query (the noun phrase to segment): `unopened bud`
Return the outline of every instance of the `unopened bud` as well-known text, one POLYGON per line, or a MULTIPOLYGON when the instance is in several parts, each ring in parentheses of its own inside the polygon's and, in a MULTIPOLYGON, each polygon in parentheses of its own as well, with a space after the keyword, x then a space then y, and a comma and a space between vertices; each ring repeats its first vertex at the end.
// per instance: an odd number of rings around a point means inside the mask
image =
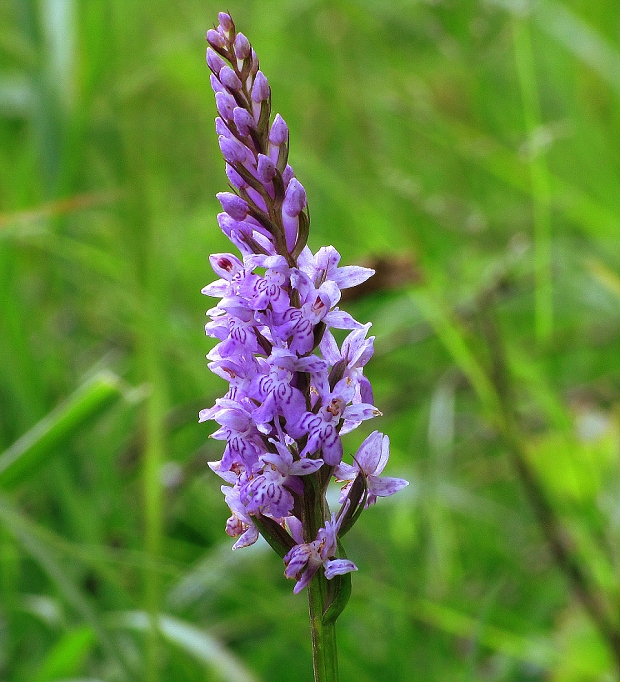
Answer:
POLYGON ((234 44, 234 51, 237 58, 243 60, 250 56, 251 51, 251 47, 249 42, 246 36, 242 33, 237 33, 234 44))
POLYGON ((295 174, 293 168, 289 165, 287 163, 287 165, 282 173, 282 177, 284 186, 287 187, 291 179, 295 177, 295 174))
POLYGON ((236 107, 233 112, 233 119, 241 136, 245 136, 249 134, 249 130, 256 128, 256 123, 250 113, 246 110, 240 107, 236 107))
POLYGON ((218 141, 222 154, 227 162, 231 164, 244 162, 246 158, 246 148, 235 139, 221 135, 218 139, 218 141))
POLYGON ((289 134, 287 125, 283 118, 277 113, 272 124, 269 136, 269 140, 273 145, 279 146, 287 140, 289 134))
POLYGON ((231 134, 229 129, 223 120, 218 116, 215 120, 215 129, 217 134, 222 135, 229 138, 231 134))
POLYGON ((236 107, 236 101, 229 93, 223 92, 217 92, 215 95, 217 111, 223 119, 228 120, 233 119, 234 108, 236 107))
POLYGON ((214 48, 218 48, 223 49, 225 46, 225 41, 223 36, 219 32, 214 29, 209 29, 206 34, 206 38, 209 44, 214 48))
POLYGON ((251 94, 252 100, 258 103, 268 99, 270 95, 270 88, 267 79, 260 69, 256 74, 251 94))
POLYGON ((276 173, 276 167, 272 160, 267 156, 259 153, 258 155, 257 174, 259 179, 263 184, 267 184, 272 181, 276 173))
POLYGON ((286 190, 285 198, 282 207, 284 212, 288 215, 292 217, 298 216, 306 205, 306 193, 302 184, 296 179, 296 178, 290 179, 290 181, 286 190))
POLYGON ((227 163, 225 172, 231 184, 238 189, 243 189, 248 187, 247 183, 231 165, 227 163))
POLYGON ((230 15, 224 12, 220 12, 218 15, 219 22, 221 27, 225 32, 229 32, 234 29, 234 23, 230 15))
POLYGON ((248 204, 240 197, 235 194, 228 192, 222 192, 216 195, 222 206, 223 210, 235 220, 241 221, 245 219, 248 213, 248 204))
POLYGON ((240 80, 234 71, 230 66, 226 65, 222 67, 222 68, 219 74, 220 81, 228 88, 231 90, 236 91, 241 90, 242 84, 240 80))
POLYGON ((226 64, 222 57, 209 46, 207 49, 206 57, 207 63, 209 67, 215 74, 219 74, 220 71, 226 64))

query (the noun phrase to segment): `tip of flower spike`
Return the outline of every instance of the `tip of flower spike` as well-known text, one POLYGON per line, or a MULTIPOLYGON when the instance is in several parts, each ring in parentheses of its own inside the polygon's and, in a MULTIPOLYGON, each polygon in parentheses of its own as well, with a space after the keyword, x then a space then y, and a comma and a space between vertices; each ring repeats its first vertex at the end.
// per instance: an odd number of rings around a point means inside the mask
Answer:
POLYGON ((218 15, 218 19, 221 27, 225 32, 229 32, 234 29, 234 23, 230 14, 221 11, 218 15))

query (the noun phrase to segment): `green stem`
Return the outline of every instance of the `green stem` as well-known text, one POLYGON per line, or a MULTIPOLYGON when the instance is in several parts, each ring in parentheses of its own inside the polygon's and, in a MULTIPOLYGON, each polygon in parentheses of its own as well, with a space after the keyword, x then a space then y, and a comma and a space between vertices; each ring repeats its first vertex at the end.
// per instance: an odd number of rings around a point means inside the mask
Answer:
MULTIPOLYGON (((314 675, 315 682, 338 682, 337 642, 336 637, 335 622, 323 623, 323 617, 326 609, 328 592, 327 580, 321 567, 314 576, 307 587, 308 591, 311 634, 312 640, 314 675)), ((325 522, 327 510, 324 489, 316 475, 304 477, 303 524, 306 542, 312 542, 316 537, 319 529, 325 522)))
POLYGON ((513 24, 513 35, 517 72, 522 96, 526 130, 531 148, 529 152, 529 162, 533 201, 535 297, 535 329, 538 342, 544 344, 550 339, 553 329, 553 308, 551 230, 549 173, 544 149, 533 148, 534 135, 541 124, 540 104, 528 19, 515 17, 513 24))
POLYGON ((324 624, 322 619, 327 591, 326 580, 323 571, 319 570, 315 575, 308 586, 310 621, 312 639, 314 674, 314 682, 339 682, 337 654, 337 644, 335 622, 324 624))

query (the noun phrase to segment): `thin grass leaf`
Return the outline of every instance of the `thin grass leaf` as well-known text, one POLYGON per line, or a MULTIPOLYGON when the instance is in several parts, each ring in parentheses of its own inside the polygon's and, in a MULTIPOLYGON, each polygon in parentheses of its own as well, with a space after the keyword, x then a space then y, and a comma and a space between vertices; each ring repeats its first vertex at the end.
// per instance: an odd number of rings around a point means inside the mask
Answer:
POLYGON ((55 453, 72 437, 120 397, 128 394, 123 388, 120 379, 112 372, 102 371, 82 386, 62 404, 51 412, 0 455, 0 487, 8 491, 37 473, 48 457, 55 453))
POLYGON ((595 279, 603 285, 610 292, 620 299, 620 276, 612 270, 600 260, 593 257, 589 257, 586 262, 586 266, 595 279))
MULTIPOLYGON (((534 236, 535 312, 536 337, 539 343, 547 343, 553 331, 553 304, 552 293, 550 191, 549 173, 544 150, 529 153, 528 164, 530 169, 534 236)), ((541 118, 537 79, 528 20, 514 18, 513 23, 513 40, 517 73, 521 91, 526 131, 530 141, 541 124, 541 118)))
POLYGON ((50 682, 60 677, 70 676, 79 673, 87 657, 96 643, 96 635, 90 626, 81 626, 65 633, 48 652, 34 677, 32 682, 50 682))
MULTIPOLYGON (((216 672, 227 682, 258 682, 258 678, 233 654, 220 642, 207 632, 177 618, 167 615, 160 615, 157 619, 157 626, 161 635, 171 643, 179 647, 195 659, 204 664, 207 668, 216 672)), ((109 615, 108 621, 113 627, 126 628, 146 633, 151 630, 151 620, 148 613, 141 611, 127 611, 109 615)))
POLYGON ((431 326, 458 366, 463 372, 478 395, 489 418, 494 421, 500 411, 500 403, 496 392, 487 375, 470 348, 460 324, 444 307, 443 303, 428 290, 419 289, 410 293, 410 298, 431 326))
POLYGON ((481 645, 515 659, 538 666, 544 669, 551 669, 557 659, 553 644, 544 635, 524 637, 487 623, 483 623, 478 619, 453 608, 425 598, 413 597, 403 601, 399 591, 384 584, 370 583, 366 576, 359 576, 359 583, 373 595, 373 599, 383 603, 386 607, 398 612, 403 611, 416 620, 458 637, 469 639, 475 638, 481 645))
POLYGON ((25 518, 4 495, 0 495, 0 519, 11 534, 18 539, 26 551, 39 565, 55 585, 66 600, 92 629, 96 633, 99 642, 122 679, 131 678, 130 669, 123 655, 103 626, 98 613, 85 598, 78 587, 71 579, 56 558, 53 551, 43 540, 37 526, 25 518))

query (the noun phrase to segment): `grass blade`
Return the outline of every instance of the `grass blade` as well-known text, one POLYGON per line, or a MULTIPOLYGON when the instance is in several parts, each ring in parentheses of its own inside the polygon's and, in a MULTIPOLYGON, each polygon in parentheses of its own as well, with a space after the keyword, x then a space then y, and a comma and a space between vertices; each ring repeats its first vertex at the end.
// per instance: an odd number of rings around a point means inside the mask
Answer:
POLYGON ((0 455, 0 487, 6 490, 11 489, 36 472, 44 462, 47 456, 56 451, 87 423, 96 417, 123 394, 120 378, 108 371, 103 371, 75 391, 69 399, 51 412, 0 455))

